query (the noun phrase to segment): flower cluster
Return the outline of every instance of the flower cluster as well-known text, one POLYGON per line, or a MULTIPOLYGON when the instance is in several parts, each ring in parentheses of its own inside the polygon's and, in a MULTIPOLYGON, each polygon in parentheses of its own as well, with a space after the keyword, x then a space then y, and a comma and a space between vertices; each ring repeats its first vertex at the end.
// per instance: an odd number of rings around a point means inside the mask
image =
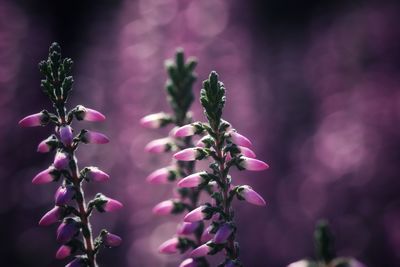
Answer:
MULTIPOLYGON (((263 198, 248 185, 234 185, 229 171, 231 167, 236 167, 240 170, 262 171, 268 168, 267 164, 255 158, 255 153, 250 149, 251 141, 236 131, 229 122, 222 119, 222 113, 226 98, 224 84, 218 80, 217 72, 211 72, 208 80, 204 81, 200 98, 208 123, 198 122, 185 125, 174 131, 174 136, 178 138, 187 138, 197 134, 201 136, 195 147, 187 148, 177 152, 173 156, 177 161, 191 162, 210 159, 209 170, 197 172, 186 176, 178 182, 177 187, 184 189, 194 189, 210 187, 212 201, 199 206, 184 216, 181 232, 202 231, 200 240, 202 244, 191 251, 190 256, 181 266, 192 267, 199 266, 197 259, 223 251, 225 252, 225 260, 218 266, 242 266, 239 257, 239 246, 235 238, 237 231, 234 219, 234 212, 232 206, 233 199, 245 200, 254 205, 262 206, 266 204, 263 198), (207 227, 198 227, 205 224, 204 220, 211 220, 207 227)), ((186 246, 185 241, 178 237, 165 242, 162 247, 162 251, 171 252, 186 246)))
MULTIPOLYGON (((141 119, 141 125, 147 128, 159 128, 167 126, 171 124, 175 126, 170 132, 168 137, 155 140, 146 145, 145 150, 151 153, 174 152, 183 151, 194 146, 192 137, 187 135, 181 135, 182 130, 181 126, 191 123, 192 121, 190 110, 191 105, 194 99, 193 90, 193 84, 197 78, 194 72, 196 64, 196 59, 190 58, 185 63, 184 52, 180 49, 176 53, 175 60, 166 60, 166 67, 169 78, 166 83, 166 89, 169 103, 172 109, 172 114, 168 114, 163 112, 149 115, 141 119)), ((157 215, 179 214, 185 212, 194 210, 198 205, 199 198, 202 191, 211 192, 210 186, 206 186, 195 188, 185 188, 177 187, 176 197, 161 202, 153 208, 153 213, 157 215)), ((182 253, 191 248, 194 248, 202 244, 201 238, 204 226, 202 222, 191 223, 183 222, 177 227, 176 236, 162 244, 159 249, 160 253, 169 254, 182 253)), ((164 184, 181 182, 181 178, 189 176, 193 174, 195 169, 195 161, 183 161, 179 160, 173 160, 169 166, 156 170, 147 177, 147 181, 152 184, 164 184)), ((205 258, 200 258, 194 260, 186 260, 181 263, 180 267, 189 266, 209 266, 205 258)))
POLYGON ((73 84, 73 79, 71 75, 72 60, 68 58, 62 59, 60 46, 55 42, 50 46, 48 59, 39 63, 40 72, 46 77, 41 82, 41 86, 44 92, 50 99, 57 113, 51 113, 45 110, 22 119, 18 124, 23 127, 44 126, 50 124, 55 125, 55 133, 39 143, 37 151, 41 153, 55 152, 54 160, 50 167, 36 175, 32 180, 32 184, 44 184, 52 182, 61 182, 54 196, 55 206, 43 216, 39 222, 39 226, 48 226, 61 221, 57 231, 57 241, 62 244, 56 253, 56 259, 63 259, 75 254, 75 258, 66 267, 97 267, 96 256, 102 247, 115 247, 121 243, 121 238, 105 230, 101 231, 97 238, 93 239, 91 227, 89 220, 94 208, 99 212, 112 212, 122 208, 122 204, 118 201, 99 193, 91 201, 86 204, 82 182, 104 182, 109 180, 109 175, 96 167, 90 166, 79 170, 75 152, 80 144, 104 144, 110 141, 105 135, 94 131, 82 130, 74 136, 74 130, 71 126, 73 119, 96 122, 105 120, 105 116, 98 111, 79 105, 67 112, 65 105, 73 84))
POLYGON ((326 221, 322 220, 316 224, 316 228, 314 234, 314 238, 317 260, 313 261, 304 259, 290 264, 286 267, 364 267, 366 266, 354 258, 346 257, 337 257, 335 252, 333 236, 326 221))

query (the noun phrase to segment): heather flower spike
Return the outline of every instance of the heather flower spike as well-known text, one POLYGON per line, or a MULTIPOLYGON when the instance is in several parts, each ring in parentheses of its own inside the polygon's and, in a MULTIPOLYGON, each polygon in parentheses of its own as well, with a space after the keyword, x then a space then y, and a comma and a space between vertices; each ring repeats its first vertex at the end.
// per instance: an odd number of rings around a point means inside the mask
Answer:
POLYGON ((364 264, 353 258, 341 257, 336 257, 336 253, 334 245, 334 239, 333 235, 330 230, 329 225, 325 220, 320 220, 317 224, 314 233, 314 239, 316 256, 316 260, 307 260, 305 259, 294 262, 288 265, 287 267, 366 267, 364 264))
POLYGON ((107 197, 96 198, 87 204, 82 185, 83 181, 109 181, 109 175, 95 167, 87 167, 79 171, 77 160, 75 152, 81 143, 104 144, 110 141, 104 134, 82 129, 76 136, 72 124, 73 119, 91 121, 103 121, 106 117, 98 111, 80 105, 67 112, 66 103, 72 89, 73 81, 71 74, 72 60, 68 58, 61 58, 61 48, 56 42, 50 46, 48 59, 39 63, 39 68, 44 77, 41 83, 42 90, 50 99, 55 110, 54 114, 45 110, 22 119, 19 123, 22 127, 44 126, 51 123, 55 129, 53 134, 38 145, 37 151, 41 153, 56 151, 53 164, 45 170, 36 175, 32 180, 32 184, 42 184, 61 181, 61 184, 55 193, 54 200, 56 205, 41 218, 39 225, 46 226, 56 223, 61 222, 57 230, 57 241, 62 244, 56 254, 56 259, 63 259, 75 254, 75 258, 66 267, 97 267, 96 257, 102 247, 112 247, 117 245, 122 241, 115 235, 110 234, 103 239, 102 231, 94 240, 90 220, 93 206, 102 211, 115 211, 121 208, 122 204, 118 201, 107 197))
MULTIPOLYGON (((224 251, 225 259, 219 266, 242 266, 239 257, 238 245, 236 238, 238 231, 235 224, 232 202, 235 198, 260 206, 265 206, 265 200, 248 185, 232 186, 232 177, 229 173, 231 167, 235 167, 240 170, 262 171, 268 168, 267 164, 255 158, 255 153, 249 148, 252 144, 249 139, 236 131, 229 122, 222 119, 222 112, 226 101, 224 84, 218 80, 217 72, 211 72, 209 79, 203 82, 203 88, 200 93, 200 100, 207 118, 207 123, 198 122, 183 126, 175 131, 175 136, 186 137, 195 134, 203 135, 195 147, 187 148, 174 154, 174 158, 181 161, 190 162, 207 158, 213 158, 208 170, 188 174, 176 184, 181 188, 196 188, 208 186, 211 191, 212 204, 206 203, 195 208, 185 215, 184 222, 189 223, 203 223, 207 220, 211 221, 208 227, 202 232, 198 243, 190 255, 193 259, 202 258, 224 251)), ((193 261, 188 260, 188 264, 192 264, 193 261)))
MULTIPOLYGON (((149 174, 146 179, 149 183, 154 184, 180 183, 184 177, 187 177, 195 173, 195 160, 198 158, 205 158, 207 154, 202 147, 195 148, 194 143, 195 135, 200 134, 205 130, 201 123, 193 122, 190 109, 194 99, 193 87, 196 77, 194 70, 197 64, 196 59, 190 58, 185 61, 184 52, 178 48, 174 60, 167 60, 165 65, 168 75, 168 79, 165 86, 167 95, 167 99, 172 111, 171 113, 161 112, 148 115, 139 120, 142 127, 154 129, 164 127, 171 126, 170 134, 166 137, 151 141, 145 148, 146 151, 152 153, 162 153, 172 151, 176 153, 170 166, 161 168, 149 174)), ((176 189, 176 193, 173 199, 162 201, 153 208, 152 212, 156 215, 180 214, 189 212, 197 207, 200 195, 205 192, 211 195, 212 191, 208 185, 193 185, 196 181, 192 181, 192 188, 184 188, 189 184, 181 184, 176 189)), ((201 241, 202 229, 205 227, 203 221, 191 223, 182 223, 177 231, 179 238, 173 238, 161 245, 159 251, 164 254, 181 253, 199 246, 203 243, 201 241)), ((188 259, 182 262, 181 266, 193 266, 202 267, 209 266, 205 258, 200 258, 196 259, 188 259)))

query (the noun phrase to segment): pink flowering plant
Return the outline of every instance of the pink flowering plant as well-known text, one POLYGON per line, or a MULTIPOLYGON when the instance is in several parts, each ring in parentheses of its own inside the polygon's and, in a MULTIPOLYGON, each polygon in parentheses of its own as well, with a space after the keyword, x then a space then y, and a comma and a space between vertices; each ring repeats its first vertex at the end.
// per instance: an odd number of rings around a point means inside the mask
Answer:
POLYGON ((33 178, 32 183, 39 185, 57 181, 60 185, 55 194, 55 206, 43 216, 39 222, 39 226, 48 226, 60 222, 57 232, 57 240, 61 245, 56 254, 56 259, 63 259, 75 254, 75 258, 65 267, 97 267, 96 256, 102 247, 118 247, 121 242, 121 238, 105 230, 101 230, 98 236, 94 239, 91 227, 90 219, 94 209, 101 213, 106 212, 112 212, 122 208, 122 204, 118 201, 99 193, 90 201, 86 203, 83 187, 84 182, 107 182, 110 176, 95 166, 90 166, 79 170, 76 152, 80 144, 105 144, 110 141, 104 134, 84 129, 74 136, 74 130, 71 126, 73 120, 97 122, 105 120, 105 116, 98 111, 79 105, 67 112, 66 103, 73 84, 73 79, 71 72, 73 61, 69 58, 61 58, 61 48, 56 42, 50 46, 48 59, 39 63, 40 72, 44 75, 41 85, 43 91, 50 99, 55 110, 55 114, 45 110, 24 118, 18 123, 23 127, 45 126, 51 124, 55 126, 54 134, 41 142, 37 150, 41 153, 55 152, 54 161, 46 170, 42 171, 33 178))
POLYGON ((366 267, 366 266, 354 258, 348 257, 336 257, 334 242, 334 237, 330 230, 329 225, 326 221, 322 220, 317 223, 316 228, 314 232, 314 239, 316 254, 316 260, 309 260, 305 259, 291 263, 286 267, 366 267))
MULTIPOLYGON (((188 148, 194 147, 193 138, 185 132, 185 128, 179 128, 192 122, 192 117, 190 109, 194 99, 193 90, 193 84, 197 78, 194 72, 197 63, 194 58, 190 58, 185 62, 183 50, 178 49, 175 56, 175 60, 170 59, 166 61, 166 67, 169 77, 166 83, 166 89, 168 102, 173 112, 169 114, 162 112, 148 115, 141 119, 141 124, 143 127, 155 129, 172 125, 174 126, 168 137, 155 140, 146 145, 145 150, 151 153, 158 153, 183 151, 188 148)), ((180 214, 194 210, 198 205, 200 195, 202 191, 211 193, 211 187, 207 185, 195 188, 183 188, 177 187, 175 197, 161 202, 153 208, 153 213, 157 215, 180 214)), ((183 253, 189 249, 202 245, 201 237, 204 229, 204 225, 202 221, 193 223, 183 222, 178 225, 175 237, 161 244, 159 249, 160 253, 166 254, 183 253)), ((176 160, 174 159, 169 166, 158 169, 153 172, 147 177, 147 181, 152 184, 160 184, 177 183, 181 178, 193 175, 195 168, 195 161, 176 160)), ((194 261, 191 259, 184 261, 180 266, 195 266, 210 266, 204 257, 199 257, 194 261)), ((186 130, 192 131, 191 127, 186 130)))
MULTIPOLYGON (((186 138, 196 135, 200 135, 200 139, 196 146, 183 149, 174 154, 174 159, 184 162, 192 162, 210 159, 209 169, 189 174, 177 183, 178 188, 195 189, 207 186, 211 187, 211 202, 199 205, 184 216, 183 224, 196 225, 205 225, 205 221, 210 221, 200 237, 201 245, 196 245, 190 253, 190 258, 185 260, 179 267, 185 267, 205 266, 197 259, 202 259, 206 256, 224 252, 226 259, 218 266, 243 266, 239 259, 239 245, 236 240, 237 228, 234 219, 234 211, 232 205, 233 199, 244 200, 254 205, 263 206, 267 203, 261 196, 248 185, 234 185, 230 171, 233 166, 240 170, 261 171, 268 168, 267 164, 255 158, 255 153, 250 149, 251 143, 247 138, 236 131, 229 122, 222 119, 222 113, 226 100, 224 84, 218 80, 217 72, 211 72, 209 78, 203 84, 200 100, 207 118, 207 122, 196 122, 185 125, 174 131, 175 137, 186 138)), ((186 246, 179 238, 174 238, 161 245, 170 251, 186 246)))

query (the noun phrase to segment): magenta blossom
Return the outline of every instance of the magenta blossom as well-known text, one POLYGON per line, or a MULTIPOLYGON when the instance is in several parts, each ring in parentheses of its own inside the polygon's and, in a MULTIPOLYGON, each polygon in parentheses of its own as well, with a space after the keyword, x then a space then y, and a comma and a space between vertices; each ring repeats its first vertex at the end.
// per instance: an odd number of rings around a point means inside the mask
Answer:
POLYGON ((102 209, 106 212, 113 212, 121 209, 122 207, 123 209, 123 204, 120 202, 114 199, 106 197, 106 202, 102 205, 102 209))
POLYGON ((70 246, 66 245, 63 245, 57 250, 56 255, 56 259, 64 259, 71 255, 72 251, 72 248, 70 246))
POLYGON ((34 114, 25 117, 19 121, 19 125, 22 127, 30 127, 41 126, 45 125, 49 122, 49 118, 50 119, 48 114, 43 112, 38 113, 34 114))
POLYGON ((192 161, 196 160, 196 158, 200 156, 200 154, 199 149, 202 149, 200 148, 189 148, 182 150, 174 154, 173 156, 176 160, 185 161, 192 161))
POLYGON ((175 206, 174 201, 175 200, 166 200, 157 204, 152 210, 153 213, 157 215, 166 215, 171 214, 175 206))
POLYGON ((109 180, 110 176, 106 173, 99 169, 99 168, 91 166, 86 168, 86 178, 91 181, 100 182, 104 182, 109 180))
POLYGON ((239 164, 241 167, 247 170, 254 171, 261 171, 269 168, 269 165, 262 161, 252 158, 245 157, 241 157, 241 160, 239 164))
POLYGON ((61 220, 62 218, 63 212, 63 208, 58 206, 55 206, 54 208, 49 211, 43 216, 39 222, 39 225, 42 226, 48 226, 61 220))
POLYGON ((176 137, 185 137, 194 135, 196 131, 196 127, 191 124, 187 124, 189 125, 185 125, 175 130, 174 135, 176 137))
POLYGON ((78 105, 75 109, 75 115, 78 120, 83 120, 92 122, 96 122, 103 121, 106 119, 104 115, 98 111, 93 109, 87 108, 81 105, 78 105))
POLYGON ((169 151, 171 149, 171 145, 170 138, 160 138, 162 139, 157 139, 150 142, 145 146, 145 151, 152 153, 161 153, 169 151))
POLYGON ((166 241, 162 244, 161 244, 159 248, 159 252, 165 254, 174 254, 178 252, 179 238, 178 240, 177 236, 166 241))
POLYGON ((52 166, 50 166, 50 167, 45 170, 44 170, 35 176, 32 181, 33 184, 43 184, 53 182, 53 181, 58 179, 60 176, 59 172, 52 166))
POLYGON ((73 136, 72 128, 68 125, 64 125, 66 126, 61 126, 59 131, 60 135, 60 139, 63 144, 67 147, 71 145, 72 144, 73 136))
POLYGON ((204 219, 206 214, 203 212, 206 207, 207 209, 207 206, 203 205, 205 206, 200 206, 193 210, 187 214, 186 215, 183 220, 185 221, 183 222, 193 222, 200 221, 204 219))
POLYGON ((88 144, 105 144, 109 142, 109 140, 107 136, 101 133, 92 131, 85 131, 81 138, 82 142, 88 144))
POLYGON ((240 134, 236 131, 233 130, 229 132, 229 137, 231 138, 232 142, 239 146, 250 147, 252 146, 252 144, 250 140, 244 136, 240 134))
POLYGON ((103 238, 104 244, 109 247, 116 247, 120 245, 122 243, 122 239, 118 236, 114 234, 107 232, 103 238))
POLYGON ((207 243, 200 246, 193 250, 190 254, 190 256, 195 258, 202 257, 206 256, 211 250, 212 249, 209 245, 208 247, 208 243, 207 243))
POLYGON ((162 126, 163 122, 163 121, 171 119, 170 118, 170 116, 165 113, 161 112, 162 113, 157 113, 148 115, 144 117, 140 120, 140 123, 143 127, 148 128, 158 128, 162 126))
POLYGON ((180 180, 177 185, 182 188, 187 188, 196 187, 203 182, 204 182, 202 175, 206 175, 208 173, 204 172, 199 172, 190 175, 180 180))
POLYGON ((240 186, 238 190, 240 196, 250 203, 259 206, 265 206, 266 204, 265 200, 255 191, 249 186, 247 185, 242 185, 244 186, 240 186))

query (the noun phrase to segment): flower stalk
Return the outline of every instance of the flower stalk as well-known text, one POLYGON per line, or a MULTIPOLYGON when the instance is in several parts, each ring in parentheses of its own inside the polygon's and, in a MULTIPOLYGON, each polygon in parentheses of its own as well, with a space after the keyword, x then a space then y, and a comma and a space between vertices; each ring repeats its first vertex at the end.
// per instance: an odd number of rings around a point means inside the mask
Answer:
MULTIPOLYGON (((48 59, 39 63, 39 69, 45 78, 41 82, 42 91, 50 98, 56 113, 51 113, 46 110, 26 117, 18 123, 23 127, 44 126, 50 124, 55 125, 55 133, 40 143, 38 147, 38 153, 56 152, 53 164, 47 169, 36 175, 32 181, 33 184, 42 184, 52 182, 61 182, 61 186, 57 190, 55 197, 55 207, 44 215, 38 224, 45 226, 61 221, 57 231, 57 239, 62 245, 56 253, 56 259, 63 259, 77 253, 76 257, 67 266, 98 267, 96 257, 102 247, 110 247, 110 236, 106 230, 102 230, 98 237, 94 239, 90 219, 94 208, 101 212, 108 210, 117 210, 123 206, 120 202, 97 195, 94 199, 87 203, 85 197, 83 186, 83 182, 87 180, 100 181, 108 180, 109 176, 95 167, 89 167, 79 170, 76 152, 80 144, 106 144, 109 140, 105 135, 87 130, 82 130, 74 137, 74 130, 71 126, 73 119, 96 122, 105 120, 105 116, 98 111, 79 105, 67 113, 66 103, 73 85, 73 79, 71 75, 72 59, 61 57, 61 48, 56 42, 50 46, 48 59)), ((120 238, 112 234, 112 244, 120 244, 120 238)))
POLYGON ((239 200, 245 200, 250 203, 263 207, 266 203, 264 199, 248 185, 233 186, 232 177, 229 173, 232 167, 236 167, 240 170, 246 170, 259 171, 267 169, 268 165, 260 160, 254 159, 255 153, 247 147, 252 145, 249 139, 238 133, 229 122, 222 119, 222 112, 226 100, 224 84, 218 80, 217 72, 211 72, 209 78, 204 82, 200 100, 208 121, 204 123, 199 122, 190 126, 184 125, 174 133, 185 136, 201 135, 200 146, 177 152, 173 157, 182 161, 188 161, 210 159, 209 170, 196 173, 183 178, 178 184, 179 187, 198 188, 207 185, 213 188, 211 196, 212 202, 201 205, 186 215, 184 219, 185 222, 201 222, 210 220, 210 224, 203 233, 201 239, 203 244, 195 248, 190 254, 192 258, 204 257, 224 251, 225 259, 219 266, 243 266, 239 258, 239 245, 236 239, 237 229, 234 218, 232 203, 235 197, 239 200))
MULTIPOLYGON (((176 127, 172 129, 169 137, 158 139, 151 142, 145 147, 146 151, 152 153, 175 152, 183 152, 183 158, 176 157, 170 166, 159 169, 151 173, 147 178, 148 182, 154 184, 165 184, 173 182, 179 182, 184 177, 195 174, 195 160, 190 161, 186 160, 188 156, 193 157, 191 150, 194 146, 192 135, 202 129, 196 128, 196 123, 192 124, 192 119, 190 108, 194 100, 193 85, 196 79, 196 75, 194 72, 197 62, 194 58, 190 58, 186 61, 182 50, 178 49, 174 59, 167 60, 165 64, 168 75, 168 79, 166 83, 167 100, 173 112, 170 114, 163 112, 148 115, 141 119, 141 123, 143 127, 154 129, 172 125, 176 127), (187 124, 185 129, 179 128, 187 124)), ((210 192, 210 187, 206 185, 201 187, 195 186, 192 188, 181 187, 177 186, 178 197, 173 199, 162 201, 153 208, 153 213, 157 215, 178 214, 185 212, 189 212, 196 208, 202 191, 210 192)), ((177 231, 176 236, 162 244, 159 249, 160 253, 170 254, 179 252, 183 253, 189 249, 194 248, 203 244, 201 238, 204 227, 203 222, 192 224, 183 224, 179 226, 177 231)), ((190 260, 191 266, 205 267, 210 265, 204 258, 190 260)), ((189 261, 184 261, 184 267, 189 261)))

